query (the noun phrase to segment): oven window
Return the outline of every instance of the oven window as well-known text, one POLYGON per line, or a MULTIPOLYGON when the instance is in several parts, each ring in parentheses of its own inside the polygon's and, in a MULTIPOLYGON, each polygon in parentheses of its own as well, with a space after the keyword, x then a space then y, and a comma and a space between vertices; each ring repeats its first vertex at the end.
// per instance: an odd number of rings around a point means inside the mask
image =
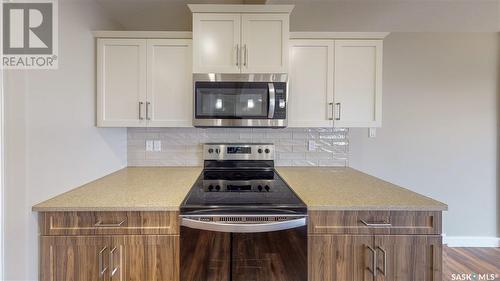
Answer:
POLYGON ((258 119, 267 118, 268 112, 268 89, 267 83, 251 83, 219 82, 198 82, 196 85, 196 117, 201 118, 239 119, 258 119))

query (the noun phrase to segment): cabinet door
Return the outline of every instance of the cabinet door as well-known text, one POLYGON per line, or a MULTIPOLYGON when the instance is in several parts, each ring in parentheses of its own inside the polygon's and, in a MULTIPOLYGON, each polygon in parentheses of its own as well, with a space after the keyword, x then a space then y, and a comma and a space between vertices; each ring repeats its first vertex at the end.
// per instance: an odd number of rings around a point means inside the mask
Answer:
POLYGON ((192 64, 192 41, 180 39, 152 39, 148 41, 148 77, 147 118, 149 127, 191 127, 193 115, 192 64))
POLYGON ((242 73, 288 73, 288 59, 289 14, 242 14, 242 73))
POLYGON ((114 236, 110 252, 110 271, 112 274, 111 281, 117 280, 122 281, 179 281, 179 235, 144 235, 140 236, 129 235, 125 236, 114 236))
POLYGON ((331 127, 333 124, 333 85, 334 45, 333 40, 290 40, 290 58, 289 95, 289 127, 331 127))
POLYGON ((193 73, 240 73, 241 48, 240 43, 240 34, 241 18, 240 14, 203 14, 195 13, 193 16, 193 73))
POLYGON ((409 280, 416 281, 438 281, 442 280, 442 240, 441 236, 397 235, 389 236, 375 236, 375 249, 377 252, 377 275, 376 280, 383 281, 405 281, 409 280))
POLYGON ((42 281, 66 280, 81 281, 95 280, 104 281, 109 280, 109 249, 108 247, 109 237, 89 236, 74 236, 70 237, 66 236, 41 236, 40 279, 42 281))
POLYGON ((381 127, 382 107, 382 40, 335 40, 335 51, 334 88, 336 115, 334 125, 337 127, 381 127))
POLYGON ((147 52, 146 47, 146 40, 140 39, 98 39, 97 72, 97 125, 101 127, 141 127, 146 125, 145 115, 146 90, 147 86, 146 77, 147 52))
POLYGON ((333 235, 309 235, 308 240, 309 250, 308 254, 309 266, 308 281, 336 281, 340 280, 345 281, 372 281, 374 277, 371 271, 373 268, 373 260, 374 256, 370 248, 373 244, 373 236, 333 235))

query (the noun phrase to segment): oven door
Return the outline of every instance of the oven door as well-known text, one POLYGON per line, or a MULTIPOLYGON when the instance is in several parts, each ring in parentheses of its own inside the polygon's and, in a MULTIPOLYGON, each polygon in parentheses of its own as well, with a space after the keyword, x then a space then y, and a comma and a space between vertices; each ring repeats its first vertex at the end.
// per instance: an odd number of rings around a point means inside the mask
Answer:
POLYGON ((197 127, 286 127, 286 121, 281 114, 274 115, 277 107, 279 111, 283 110, 276 104, 276 92, 275 85, 279 83, 267 82, 217 82, 197 81, 195 84, 195 113, 193 125, 197 127))

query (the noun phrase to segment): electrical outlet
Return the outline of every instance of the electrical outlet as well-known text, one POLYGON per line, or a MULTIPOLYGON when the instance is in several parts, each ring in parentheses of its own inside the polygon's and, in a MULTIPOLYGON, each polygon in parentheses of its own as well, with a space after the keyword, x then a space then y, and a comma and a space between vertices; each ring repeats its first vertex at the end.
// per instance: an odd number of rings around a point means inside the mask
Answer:
POLYGON ((308 143, 308 151, 315 151, 316 149, 316 144, 315 140, 309 140, 308 143))
POLYGON ((146 140, 145 145, 146 152, 147 151, 153 151, 154 145, 153 140, 146 140))
POLYGON ((162 140, 154 140, 153 145, 153 150, 156 152, 160 152, 162 150, 161 141, 162 140))
POLYGON ((376 136, 376 128, 369 128, 369 138, 375 138, 376 136))

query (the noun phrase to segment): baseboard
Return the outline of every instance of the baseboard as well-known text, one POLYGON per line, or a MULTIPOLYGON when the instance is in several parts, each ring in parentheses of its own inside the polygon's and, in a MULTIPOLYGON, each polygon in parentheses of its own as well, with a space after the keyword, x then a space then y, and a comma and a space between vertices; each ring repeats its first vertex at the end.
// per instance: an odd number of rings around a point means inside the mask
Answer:
POLYGON ((474 236, 447 236, 443 235, 443 244, 447 244, 448 247, 500 247, 500 237, 496 237, 474 236))

